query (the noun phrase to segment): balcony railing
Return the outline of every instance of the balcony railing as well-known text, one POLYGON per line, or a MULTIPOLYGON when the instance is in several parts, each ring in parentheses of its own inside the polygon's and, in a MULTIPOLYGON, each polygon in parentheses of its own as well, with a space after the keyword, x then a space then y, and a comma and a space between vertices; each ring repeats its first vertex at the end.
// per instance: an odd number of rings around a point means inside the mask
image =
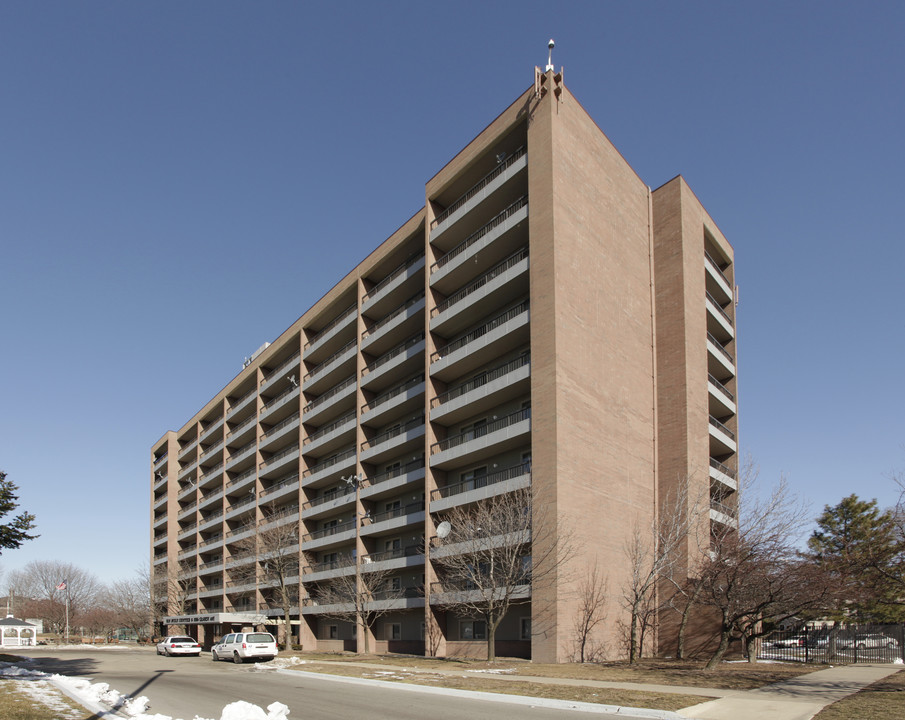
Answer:
POLYGON ((372 553, 363 557, 363 563, 373 563, 415 556, 424 554, 424 548, 423 544, 414 544, 405 547, 397 548, 381 552, 372 553))
POLYGON ((320 539, 342 533, 354 529, 356 525, 356 520, 353 519, 327 527, 323 528, 306 535, 302 537, 302 542, 320 539))
POLYGON ((328 334, 329 332, 350 319, 351 316, 357 313, 357 305, 354 304, 343 311, 332 321, 314 335, 304 344, 304 349, 307 350, 328 334))
POLYGON ((706 296, 707 298, 716 309, 723 318, 732 326, 733 322, 731 317, 725 312, 718 301, 707 291, 706 296))
POLYGON ((433 490, 430 496, 432 501, 437 500, 514 479, 530 475, 530 464, 522 463, 486 475, 474 477, 468 480, 447 485, 433 490))
POLYGON ((302 506, 302 510, 307 510, 333 501, 353 495, 355 490, 354 486, 350 484, 336 489, 332 492, 328 492, 321 496, 305 502, 302 506))
POLYGON ((393 348, 386 353, 364 367, 361 374, 363 375, 373 372, 380 367, 419 343, 424 341, 425 337, 424 333, 420 332, 403 343, 393 348))
POLYGON ((373 410, 383 404, 417 386, 424 383, 424 374, 421 373, 401 385, 397 386, 386 392, 376 397, 361 407, 361 412, 364 413, 373 410))
POLYGON ((259 464, 259 470, 262 470, 276 463, 286 457, 299 451, 299 444, 295 443, 278 453, 272 456, 259 464))
POLYGON ((431 450, 432 454, 450 449, 518 423, 531 417, 531 408, 525 408, 473 429, 447 438, 432 445, 431 450))
POLYGON ((226 434, 227 441, 229 438, 238 434, 245 430, 249 426, 255 424, 257 416, 253 415, 248 418, 244 420, 237 426, 226 434))
POLYGON ((263 499, 264 498, 292 485, 298 485, 299 475, 295 473, 272 486, 268 488, 264 489, 259 492, 259 498, 263 499))
POLYGON ((395 309, 375 323, 369 328, 362 332, 361 336, 363 340, 377 333, 383 328, 405 313, 409 309, 420 302, 424 300, 425 294, 423 290, 395 309))
POLYGON ((724 433, 733 440, 735 440, 735 434, 728 428, 720 422, 715 417, 711 416, 709 418, 710 425, 718 429, 724 433))
POLYGON ((491 182, 502 174, 525 155, 526 151, 524 147, 518 149, 503 162, 494 167, 491 171, 436 217, 431 224, 431 230, 444 221, 487 186, 491 182))
POLYGON ((228 489, 232 487, 236 486, 244 482, 250 478, 253 478, 256 474, 256 468, 252 468, 244 472, 240 475, 234 479, 230 481, 225 484, 224 488, 228 489))
POLYGON ((367 487, 372 487, 386 481, 424 468, 425 466, 424 458, 422 457, 411 461, 402 466, 396 467, 381 473, 368 477, 367 482, 367 487))
POLYGON ((737 479, 737 475, 736 471, 722 463, 712 458, 710 460, 710 466, 727 476, 733 479, 737 479))
POLYGON ((333 570, 355 566, 355 558, 351 556, 344 556, 334 560, 329 560, 309 565, 305 574, 333 570))
POLYGON ((431 400, 431 409, 439 406, 509 374, 530 364, 530 354, 525 354, 504 364, 487 370, 473 377, 466 382, 451 388, 431 400))
POLYGON ((303 471, 302 476, 303 479, 315 474, 332 466, 354 457, 356 453, 354 448, 342 452, 327 459, 322 462, 303 471))
POLYGON ((331 365, 334 362, 345 353, 357 345, 357 341, 353 339, 328 358, 316 366, 309 372, 304 375, 303 382, 307 382, 331 365))
POLYGON ((452 295, 447 298, 431 311, 431 317, 435 317, 478 290, 528 257, 528 247, 521 249, 514 254, 507 258, 480 277, 452 295))
POLYGON ((293 414, 276 425, 270 428, 259 437, 262 442, 271 438, 277 435, 286 428, 293 425, 298 425, 299 419, 297 415, 293 414))
POLYGON ((355 376, 352 376, 310 402, 304 407, 303 412, 306 413, 310 412, 349 388, 350 386, 354 386, 356 382, 355 376))
POLYGON ((299 390, 298 386, 292 386, 274 398, 270 399, 266 404, 262 406, 261 411, 262 414, 275 408, 283 404, 289 400, 293 394, 298 394, 299 390))
POLYGON ((397 278, 405 274, 408 269, 424 259, 424 254, 422 253, 411 258, 391 272, 391 273, 372 288, 363 296, 362 303, 366 302, 377 295, 397 278))
POLYGON ((485 324, 454 340, 431 354, 431 362, 435 362, 443 357, 460 349, 527 311, 530 303, 526 300, 495 317, 485 324))
POLYGON ((398 425, 375 436, 365 441, 361 445, 361 449, 366 450, 374 447, 393 438, 401 435, 411 430, 424 425, 424 416, 419 415, 402 424, 398 425))
POLYGON ((423 512, 425 508, 423 502, 413 503, 395 508, 371 515, 367 516, 372 524, 409 515, 414 513, 423 512))
POLYGON ((226 413, 227 418, 231 414, 241 405, 252 396, 257 393, 257 389, 253 388, 241 396, 230 402, 230 406, 226 413))
POLYGON ((431 273, 435 272, 466 251, 473 245, 495 229, 528 204, 528 196, 524 196, 517 200, 486 224, 470 235, 458 245, 442 256, 431 266, 431 273))
POLYGON ((719 512, 731 518, 735 518, 737 513, 735 509, 729 506, 724 504, 717 500, 711 499, 710 502, 710 508, 719 512))
POLYGON ((348 423, 355 420, 355 413, 353 412, 345 415, 333 422, 327 425, 319 427, 317 431, 309 435, 304 439, 303 444, 307 445, 327 435, 348 423))
POLYGON ((706 260, 710 265, 723 279, 731 288, 731 283, 724 273, 722 269, 713 257, 709 253, 705 251, 704 255, 706 260))
POLYGON ((712 333, 707 333, 707 338, 717 349, 730 363, 734 365, 734 359, 733 355, 729 353, 716 337, 711 334, 712 333))
POLYGON ((280 366, 270 373, 266 377, 262 379, 259 386, 263 387, 268 384, 273 380, 281 376, 293 366, 300 356, 300 352, 296 351, 291 357, 282 362, 280 366))
POLYGON ((734 395, 719 381, 711 374, 708 374, 708 378, 709 382, 715 386, 723 392, 730 399, 734 401, 734 395))

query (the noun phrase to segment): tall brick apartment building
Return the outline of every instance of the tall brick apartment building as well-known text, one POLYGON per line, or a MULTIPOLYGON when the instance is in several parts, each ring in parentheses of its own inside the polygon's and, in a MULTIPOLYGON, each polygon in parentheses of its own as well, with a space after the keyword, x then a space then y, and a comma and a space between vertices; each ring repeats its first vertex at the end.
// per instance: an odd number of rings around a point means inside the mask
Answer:
MULTIPOLYGON (((292 631, 306 649, 352 648, 362 632, 330 615, 316 600, 318 586, 340 575, 389 570, 398 593, 368 635, 371 649, 423 652, 426 620, 440 623, 444 653, 483 653, 485 629, 479 619, 460 617, 445 606, 429 551, 438 525, 451 508, 528 486, 540 506, 573 532, 577 549, 566 571, 530 590, 496 634, 502 652, 543 661, 566 660, 575 600, 575 581, 595 559, 607 573, 610 596, 606 630, 611 648, 617 645, 621 590, 627 579, 625 540, 634 527, 649 527, 677 486, 687 486, 688 497, 704 497, 699 524, 735 524, 737 450, 734 276, 733 250, 681 176, 652 191, 634 172, 553 71, 549 69, 425 185, 425 204, 273 342, 254 355, 240 373, 186 423, 153 444, 151 462, 151 557, 156 587, 170 590, 169 624, 180 624, 206 644, 232 629, 264 625, 275 631, 282 610, 269 604, 247 569, 266 562, 241 546, 276 509, 281 522, 297 524, 298 600, 292 611, 292 631), (543 632, 530 630, 543 612, 543 632)), ((681 562, 693 569, 699 550, 688 549, 681 562)))

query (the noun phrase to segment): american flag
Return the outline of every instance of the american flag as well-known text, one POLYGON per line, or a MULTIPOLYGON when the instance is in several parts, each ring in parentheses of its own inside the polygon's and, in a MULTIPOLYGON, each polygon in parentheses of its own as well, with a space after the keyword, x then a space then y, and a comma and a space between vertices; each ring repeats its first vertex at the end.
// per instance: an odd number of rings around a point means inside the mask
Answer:
POLYGON ((62 580, 56 588, 58 590, 65 590, 67 586, 66 580, 62 580))

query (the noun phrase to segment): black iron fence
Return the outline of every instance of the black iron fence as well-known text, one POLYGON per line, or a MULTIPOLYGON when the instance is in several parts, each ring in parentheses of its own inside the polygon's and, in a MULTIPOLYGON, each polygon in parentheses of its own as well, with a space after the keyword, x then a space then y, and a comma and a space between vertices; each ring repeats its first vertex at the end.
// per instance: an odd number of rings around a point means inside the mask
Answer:
POLYGON ((870 624, 866 625, 850 625, 793 631, 776 631, 764 637, 757 658, 818 663, 882 663, 905 662, 905 624, 893 625, 870 624))

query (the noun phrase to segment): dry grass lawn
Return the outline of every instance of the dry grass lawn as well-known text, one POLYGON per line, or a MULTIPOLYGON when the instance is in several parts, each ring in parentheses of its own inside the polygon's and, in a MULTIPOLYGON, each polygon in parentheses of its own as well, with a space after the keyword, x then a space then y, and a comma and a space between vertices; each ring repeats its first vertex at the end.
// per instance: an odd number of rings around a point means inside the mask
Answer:
POLYGON ((34 699, 18 688, 15 682, 6 678, 0 678, 0 718, 7 720, 99 720, 98 716, 91 713, 58 692, 54 702, 55 707, 50 707, 46 704, 34 699))
POLYGON ((832 704, 815 716, 814 720, 902 720, 905 716, 905 669, 897 673, 875 683, 857 693, 832 704))

